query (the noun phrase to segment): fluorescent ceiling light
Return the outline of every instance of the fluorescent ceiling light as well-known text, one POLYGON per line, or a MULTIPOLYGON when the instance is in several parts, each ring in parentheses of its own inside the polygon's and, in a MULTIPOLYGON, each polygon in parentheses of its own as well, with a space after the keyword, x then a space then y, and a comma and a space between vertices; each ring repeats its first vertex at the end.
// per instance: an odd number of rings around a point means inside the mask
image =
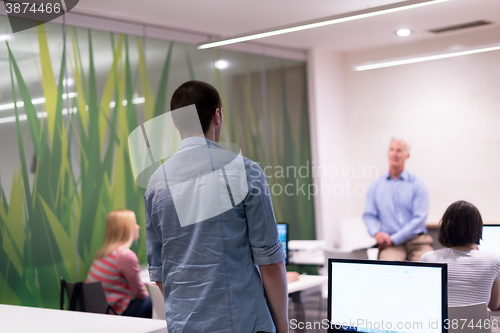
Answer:
POLYGON ((397 30, 396 34, 399 36, 404 37, 409 36, 411 34, 411 30, 409 29, 403 28, 405 29, 401 29, 397 30))
MULTIPOLYGON (((132 104, 141 104, 145 102, 145 98, 143 97, 137 97, 132 99, 132 104)), ((115 101, 111 101, 109 104, 110 108, 114 108, 116 106, 116 102, 115 101)), ((122 100, 122 105, 125 106, 127 105, 127 100, 122 100)))
MULTIPOLYGON (((41 97, 43 98, 32 99, 34 100, 31 101, 33 105, 42 104, 45 102, 45 98, 41 97)), ((24 102, 23 105, 24 107, 24 102)))
MULTIPOLYGON (((12 117, 8 117, 0 118, 0 124, 4 123, 8 123, 15 122, 16 118, 15 116, 10 116, 12 117)), ((77 108, 70 108, 68 112, 68 109, 62 109, 62 114, 65 115, 69 113, 75 113, 77 112, 77 108)), ((38 112, 37 115, 38 118, 43 118, 47 117, 47 112, 38 112)), ((22 121, 27 120, 27 115, 19 115, 19 120, 22 121)))
POLYGON ((63 85, 66 86, 72 86, 74 84, 74 80, 71 78, 67 78, 69 79, 63 79, 63 85))
MULTIPOLYGON (((34 105, 41 104, 45 103, 46 99, 43 97, 39 98, 36 98, 31 100, 32 104, 34 105)), ((14 109, 14 103, 8 103, 6 104, 0 105, 0 111, 4 110, 13 109, 14 109)), ((71 92, 67 94, 66 93, 62 95, 62 98, 65 99, 69 98, 73 98, 77 96, 77 92, 71 92)), ((25 103, 21 101, 16 103, 17 107, 23 107, 25 103)))
MULTIPOLYGON (((5 123, 15 122, 15 116, 0 118, 0 124, 5 123)), ((137 97, 132 99, 132 104, 141 104, 145 102, 145 97, 137 97)), ((8 104, 0 105, 0 111, 3 110, 10 109, 14 108, 14 103, 10 103, 8 104)), ((62 109, 62 114, 65 115, 69 113, 76 113, 78 108, 71 108, 69 109, 62 109)), ((33 99, 32 102, 34 104, 41 104, 45 102, 45 98, 41 98, 33 99)), ((76 97, 78 93, 74 93, 63 94, 63 99, 76 97)), ((38 112, 37 114, 38 118, 43 118, 47 116, 47 112, 38 112)), ((19 120, 22 121, 27 119, 27 115, 19 115, 19 120)), ((24 102, 16 102, 17 106, 20 107, 24 106, 24 102)), ((110 104, 110 107, 114 107, 116 104, 113 100, 110 104)), ((121 105, 126 105, 128 101, 123 100, 121 105)), ((88 106, 85 106, 85 108, 88 112, 88 106)))
MULTIPOLYGON (((6 104, 0 105, 0 111, 9 109, 13 109, 14 107, 14 103, 10 103, 6 104)), ((18 102, 17 105, 19 107, 24 105, 24 103, 22 102, 18 102)))
MULTIPOLYGON (((0 118, 0 124, 5 123, 15 122, 16 118, 17 117, 14 116, 10 117, 0 118)), ((41 112, 37 113, 38 118, 43 118, 47 116, 47 112, 41 112)), ((19 120, 22 121, 27 120, 27 115, 19 115, 19 120)))
MULTIPOLYGON (((132 104, 141 104, 145 102, 145 98, 143 97, 137 97, 132 99, 132 104)), ((122 105, 125 106, 128 104, 127 100, 122 100, 122 105)), ((116 104, 113 100, 110 104, 110 107, 114 107, 116 104)))
POLYGON ((257 39, 267 37, 294 32, 345 22, 365 18, 411 9, 433 4, 444 2, 450 0, 410 0, 364 10, 357 11, 329 17, 318 20, 300 23, 284 27, 276 28, 270 31, 269 30, 251 33, 227 38, 202 44, 197 49, 205 49, 257 39))
POLYGON ((357 71, 361 71, 382 68, 395 66, 416 63, 428 61, 448 58, 479 53, 494 51, 500 50, 500 45, 494 45, 496 46, 482 47, 484 48, 472 49, 463 51, 432 55, 418 57, 406 59, 395 60, 376 63, 360 65, 353 66, 353 70, 357 71))
POLYGON ((77 93, 75 92, 71 92, 67 94, 66 93, 62 95, 63 100, 64 99, 69 98, 73 98, 77 96, 77 93))
POLYGON ((217 69, 224 69, 228 67, 228 62, 224 60, 219 60, 215 62, 214 65, 217 69))
POLYGON ((145 102, 145 98, 143 97, 139 97, 132 99, 132 103, 135 104, 141 104, 145 102))

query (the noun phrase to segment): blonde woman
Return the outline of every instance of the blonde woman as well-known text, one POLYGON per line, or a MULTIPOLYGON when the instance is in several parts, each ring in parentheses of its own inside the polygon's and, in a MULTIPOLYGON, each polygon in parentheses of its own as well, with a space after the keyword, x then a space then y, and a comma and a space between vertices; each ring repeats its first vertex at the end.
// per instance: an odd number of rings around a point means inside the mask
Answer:
POLYGON ((101 247, 97 252, 93 263, 87 276, 87 282, 91 282, 98 281, 102 282, 107 299, 110 305, 118 314, 136 317, 151 318, 152 310, 151 300, 146 289, 145 285, 141 282, 139 272, 140 270, 137 255, 130 249, 131 243, 139 237, 139 226, 136 222, 135 212, 127 210, 118 210, 110 213, 107 217, 104 241, 101 247))

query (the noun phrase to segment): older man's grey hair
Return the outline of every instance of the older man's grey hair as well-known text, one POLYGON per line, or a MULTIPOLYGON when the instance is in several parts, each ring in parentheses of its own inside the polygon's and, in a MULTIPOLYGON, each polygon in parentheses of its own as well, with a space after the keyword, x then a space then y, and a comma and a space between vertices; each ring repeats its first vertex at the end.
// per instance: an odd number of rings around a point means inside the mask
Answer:
POLYGON ((390 141, 390 143, 394 142, 394 141, 403 143, 405 145, 406 151, 409 155, 410 151, 410 144, 405 140, 399 137, 392 137, 390 141))

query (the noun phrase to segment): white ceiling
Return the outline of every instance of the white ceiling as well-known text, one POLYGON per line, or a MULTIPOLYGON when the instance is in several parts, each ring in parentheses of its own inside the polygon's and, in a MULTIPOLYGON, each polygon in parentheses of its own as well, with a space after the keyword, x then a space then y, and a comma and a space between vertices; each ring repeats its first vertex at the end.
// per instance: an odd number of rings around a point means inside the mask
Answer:
MULTIPOLYGON (((76 12, 123 19, 138 22, 185 29, 225 37, 272 28, 398 2, 393 0, 230 0, 148 0, 144 1, 122 0, 81 0, 74 10, 76 12)), ((497 28, 500 21, 500 0, 451 0, 445 2, 414 9, 289 34, 261 39, 261 43, 304 49, 319 47, 345 52, 394 44, 411 42, 439 37, 426 30, 478 20, 493 21, 493 25, 471 29, 488 29, 497 28), (413 30, 414 34, 406 38, 395 36, 394 31, 404 27, 413 30)), ((450 32, 445 34, 459 34, 463 32, 450 32)))

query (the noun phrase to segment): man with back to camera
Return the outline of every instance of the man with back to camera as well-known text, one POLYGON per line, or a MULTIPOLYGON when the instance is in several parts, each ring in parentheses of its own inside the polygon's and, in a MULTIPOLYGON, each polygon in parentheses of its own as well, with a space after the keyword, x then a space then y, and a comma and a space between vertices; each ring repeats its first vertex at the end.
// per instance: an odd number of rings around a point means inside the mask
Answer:
POLYGON ((223 149, 218 143, 223 123, 223 114, 220 97, 215 87, 200 81, 187 81, 173 93, 170 106, 172 111, 195 105, 198 119, 194 122, 187 122, 183 110, 172 112, 174 123, 181 135, 182 143, 179 151, 163 164, 151 177, 145 196, 148 260, 151 281, 155 281, 164 295, 168 329, 170 333, 183 332, 253 333, 258 332, 288 332, 288 298, 283 246, 278 238, 278 233, 267 182, 260 166, 249 159, 242 158, 244 177, 238 180, 230 165, 238 155, 223 149), (230 209, 217 215, 207 215, 206 211, 217 211, 218 205, 212 203, 220 197, 228 198, 228 192, 232 205, 230 209), (234 184, 241 180, 246 194, 238 204, 234 184), (201 221, 191 222, 182 221, 185 213, 191 216, 212 216, 201 221), (206 184, 212 180, 220 186, 215 189, 206 184), (195 123, 202 126, 197 134, 195 123), (180 196, 183 200, 180 205, 178 200, 180 196), (199 163, 206 158, 207 163, 199 163))
POLYGON ((404 140, 393 138, 390 143, 388 154, 389 166, 389 172, 376 179, 371 185, 367 195, 363 218, 369 234, 376 239, 380 260, 390 260, 401 261, 405 260, 418 261, 424 253, 433 250, 432 246, 433 240, 431 236, 427 234, 426 223, 429 204, 428 192, 423 181, 407 171, 404 167, 406 161, 409 157, 409 146, 404 140))

